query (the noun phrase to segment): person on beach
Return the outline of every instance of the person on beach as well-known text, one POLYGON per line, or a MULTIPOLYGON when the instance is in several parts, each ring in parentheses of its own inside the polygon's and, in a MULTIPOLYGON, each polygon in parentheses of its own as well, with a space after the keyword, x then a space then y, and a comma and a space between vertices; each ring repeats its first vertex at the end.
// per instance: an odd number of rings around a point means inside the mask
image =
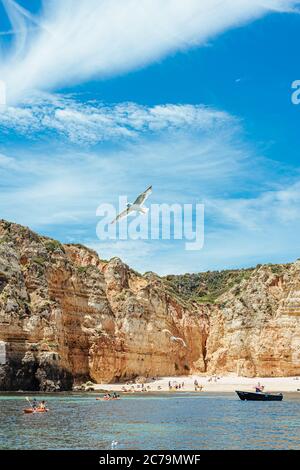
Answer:
POLYGON ((198 390, 198 382, 196 378, 194 381, 195 392, 196 391, 198 390))

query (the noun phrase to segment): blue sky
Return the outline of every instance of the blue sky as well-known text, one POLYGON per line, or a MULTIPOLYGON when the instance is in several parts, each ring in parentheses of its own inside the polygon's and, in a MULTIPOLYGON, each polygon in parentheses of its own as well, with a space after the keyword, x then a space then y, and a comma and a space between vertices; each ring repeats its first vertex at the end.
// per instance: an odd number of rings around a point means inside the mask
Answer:
POLYGON ((171 0, 162 6, 160 0, 87 1, 80 3, 70 0, 48 2, 44 11, 40 2, 6 0, 0 11, 1 34, 0 78, 6 82, 8 105, 0 113, 0 166, 1 182, 0 205, 1 217, 30 226, 34 230, 67 242, 80 242, 95 248, 103 258, 119 256, 136 269, 143 271, 151 270, 164 274, 250 266, 265 262, 289 262, 299 257, 299 204, 300 200, 299 129, 300 107, 291 103, 291 83, 300 77, 298 49, 300 18, 295 1, 202 1, 186 0, 184 10, 179 0, 171 0), (198 253, 184 250, 184 241, 147 240, 101 241, 96 237, 96 207, 103 202, 115 203, 121 193, 133 198, 150 184, 154 185, 150 203, 205 203, 205 245, 198 253))

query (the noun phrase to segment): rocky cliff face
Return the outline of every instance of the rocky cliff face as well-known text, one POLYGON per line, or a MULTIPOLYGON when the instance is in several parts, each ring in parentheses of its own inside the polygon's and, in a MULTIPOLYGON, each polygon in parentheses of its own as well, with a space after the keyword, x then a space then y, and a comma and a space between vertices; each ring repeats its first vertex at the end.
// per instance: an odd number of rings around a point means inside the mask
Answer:
POLYGON ((199 303, 210 301, 208 319, 208 338, 206 344, 206 356, 207 372, 222 374, 234 373, 246 376, 286 376, 299 375, 300 371, 300 261, 291 264, 281 265, 269 265, 259 266, 255 269, 188 274, 181 276, 169 276, 165 279, 174 289, 186 299, 189 298, 196 299, 199 303))
POLYGON ((183 295, 172 283, 153 274, 141 276, 116 258, 104 263, 93 250, 77 245, 63 245, 56 241, 40 236, 21 226, 2 221, 0 225, 0 390, 56 390, 69 389, 75 384, 89 379, 108 382, 137 376, 176 375, 198 372, 238 373, 242 375, 292 375, 300 373, 300 263, 279 267, 263 266, 226 284, 226 290, 211 303, 195 301, 194 296, 183 295))
POLYGON ((38 389, 44 390, 67 389, 74 383, 89 379, 96 381, 108 381, 124 379, 138 375, 182 374, 194 370, 205 370, 203 352, 205 348, 207 315, 206 308, 192 308, 168 291, 159 277, 152 275, 142 277, 116 258, 105 264, 93 251, 78 245, 67 246, 46 238, 40 237, 24 227, 2 221, 0 228, 0 347, 2 352, 0 370, 0 389, 16 390, 21 389, 33 390, 38 389), (178 340, 174 340, 173 336, 182 338, 188 347, 178 340))
POLYGON ((284 266, 263 266, 254 271, 248 280, 243 281, 228 292, 219 297, 219 307, 210 318, 210 333, 207 344, 207 359, 210 371, 217 371, 222 373, 235 372, 240 375, 251 376, 282 376, 299 375, 300 371, 300 261, 293 264, 284 266))

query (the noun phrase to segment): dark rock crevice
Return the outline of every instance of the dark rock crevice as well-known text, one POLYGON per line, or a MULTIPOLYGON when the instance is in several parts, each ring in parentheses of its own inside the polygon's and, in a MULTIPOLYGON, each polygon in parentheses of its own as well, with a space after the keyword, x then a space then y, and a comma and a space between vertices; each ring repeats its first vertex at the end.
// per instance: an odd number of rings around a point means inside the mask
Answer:
POLYGON ((0 272, 0 294, 1 294, 8 282, 8 278, 7 277, 4 273, 0 272))
POLYGON ((59 367, 52 364, 45 364, 41 365, 38 361, 34 361, 26 362, 25 364, 18 361, 10 361, 7 364, 0 366, 0 391, 36 391, 51 392, 67 390, 71 390, 73 385, 73 379, 72 374, 62 368, 59 367))

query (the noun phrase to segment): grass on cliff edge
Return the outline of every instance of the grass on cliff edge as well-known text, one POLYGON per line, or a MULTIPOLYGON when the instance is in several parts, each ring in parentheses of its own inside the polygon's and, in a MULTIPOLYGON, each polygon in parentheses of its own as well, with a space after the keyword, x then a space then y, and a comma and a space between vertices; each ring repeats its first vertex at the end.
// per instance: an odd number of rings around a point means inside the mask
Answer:
MULTIPOLYGON (((250 268, 231 270, 213 271, 191 274, 187 273, 182 275, 168 275, 163 278, 167 285, 181 297, 186 301, 194 301, 200 303, 207 303, 211 304, 216 302, 217 298, 229 290, 236 285, 240 284, 244 280, 249 279, 253 272, 263 265, 257 265, 256 268, 250 268)), ((291 264, 277 265, 269 264, 264 266, 269 267, 272 273, 279 275, 291 264)))

